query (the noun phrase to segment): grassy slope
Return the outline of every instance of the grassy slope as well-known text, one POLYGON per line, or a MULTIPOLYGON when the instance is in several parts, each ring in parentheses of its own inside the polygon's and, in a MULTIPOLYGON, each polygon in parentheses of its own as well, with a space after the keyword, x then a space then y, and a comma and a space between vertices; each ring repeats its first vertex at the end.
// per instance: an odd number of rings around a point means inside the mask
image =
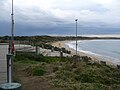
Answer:
POLYGON ((120 88, 120 70, 110 67, 111 66, 101 65, 96 63, 92 64, 88 63, 89 62, 85 59, 90 59, 86 57, 85 57, 79 60, 75 60, 73 57, 69 58, 61 57, 63 58, 57 57, 46 57, 38 56, 34 54, 29 53, 17 53, 14 63, 14 80, 19 82, 22 83, 23 87, 23 90, 119 90, 120 88))

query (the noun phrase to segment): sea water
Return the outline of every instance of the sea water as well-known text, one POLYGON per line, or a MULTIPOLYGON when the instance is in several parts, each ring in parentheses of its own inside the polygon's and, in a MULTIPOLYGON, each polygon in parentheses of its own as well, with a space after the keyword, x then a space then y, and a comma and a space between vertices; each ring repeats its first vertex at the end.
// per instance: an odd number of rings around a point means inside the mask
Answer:
MULTIPOLYGON (((113 61, 110 61, 116 64, 120 64, 120 40, 114 40, 116 39, 112 40, 114 39, 110 40, 84 40, 78 41, 78 51, 83 52, 89 54, 96 55, 106 58, 113 61)), ((76 42, 74 41, 66 44, 71 48, 76 49, 76 42)))

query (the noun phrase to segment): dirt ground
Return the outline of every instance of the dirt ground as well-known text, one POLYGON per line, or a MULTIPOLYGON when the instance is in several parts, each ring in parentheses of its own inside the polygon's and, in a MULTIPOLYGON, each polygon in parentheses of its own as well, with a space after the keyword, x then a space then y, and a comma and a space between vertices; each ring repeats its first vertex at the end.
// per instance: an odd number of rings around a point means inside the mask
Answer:
MULTIPOLYGON (((13 78, 14 76, 14 81, 16 81, 22 84, 22 90, 64 90, 58 87, 57 88, 51 85, 50 84, 50 78, 51 80, 50 76, 51 77, 53 73, 52 72, 53 70, 52 69, 54 65, 52 65, 52 66, 48 64, 49 65, 45 65, 45 68, 46 72, 44 76, 34 76, 28 75, 27 71, 26 70, 27 68, 31 66, 31 64, 27 64, 29 65, 17 62, 15 62, 14 65, 14 71, 13 78)), ((34 63, 33 66, 34 68, 34 63)))

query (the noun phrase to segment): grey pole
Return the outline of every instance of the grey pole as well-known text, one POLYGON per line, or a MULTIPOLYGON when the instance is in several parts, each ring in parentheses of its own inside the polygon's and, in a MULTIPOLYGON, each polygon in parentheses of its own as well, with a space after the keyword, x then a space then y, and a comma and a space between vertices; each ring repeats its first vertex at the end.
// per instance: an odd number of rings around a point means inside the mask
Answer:
POLYGON ((77 54, 77 44, 78 46, 77 41, 77 23, 78 19, 75 19, 76 23, 76 56, 77 54))
POLYGON ((9 54, 7 56, 7 82, 10 83, 12 82, 12 64, 13 58, 12 57, 14 53, 14 49, 13 51, 14 47, 14 23, 13 14, 14 16, 13 11, 13 0, 12 1, 12 8, 11 21, 11 42, 9 46, 10 48, 9 54))
POLYGON ((19 50, 20 48, 20 40, 18 41, 19 45, 19 50))
POLYGON ((12 8, 11 21, 11 42, 9 44, 9 54, 7 54, 7 82, 10 83, 12 82, 12 64, 13 60, 14 48, 14 21, 13 14, 14 16, 13 11, 13 0, 12 1, 12 8))
MULTIPOLYGON (((12 45, 14 45, 14 20, 13 7, 13 0, 12 1, 12 8, 11 21, 12 22, 11 25, 12 23, 11 28, 11 48, 12 50, 12 45)), ((13 51, 10 52, 13 54, 13 51)))
POLYGON ((12 8, 11 21, 12 19, 11 23, 12 21, 11 26, 11 41, 9 45, 9 50, 11 51, 7 52, 10 54, 7 54, 7 83, 1 84, 0 86, 0 90, 22 90, 22 88, 21 84, 17 83, 12 83, 12 64, 13 60, 14 48, 14 25, 13 12, 13 0, 12 1, 12 8))
POLYGON ((7 83, 11 83, 12 81, 12 76, 11 78, 12 74, 12 62, 11 62, 13 58, 13 55, 11 54, 7 54, 7 83))

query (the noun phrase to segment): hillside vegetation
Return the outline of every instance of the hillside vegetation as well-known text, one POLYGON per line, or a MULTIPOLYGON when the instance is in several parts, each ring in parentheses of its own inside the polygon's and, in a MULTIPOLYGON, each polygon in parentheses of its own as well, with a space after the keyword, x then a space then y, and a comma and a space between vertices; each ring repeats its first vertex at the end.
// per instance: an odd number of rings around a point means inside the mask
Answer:
MULTIPOLYGON (((58 41, 71 40, 76 40, 76 37, 74 36, 48 36, 44 35, 46 36, 14 36, 14 42, 17 43, 25 44, 36 45, 42 43, 46 43, 58 41)), ((80 40, 85 40, 100 39, 120 39, 118 36, 118 38, 116 37, 88 37, 78 36, 77 39, 80 40)), ((11 36, 0 36, 0 43, 5 43, 9 42, 10 39, 11 41, 11 36)))
POLYGON ((23 88, 23 90, 120 90, 120 70, 116 68, 112 68, 112 67, 106 65, 102 65, 97 63, 91 63, 91 58, 90 58, 86 56, 78 57, 80 56, 68 57, 44 57, 41 55, 36 55, 35 53, 31 53, 17 52, 16 56, 14 59, 14 81, 19 82, 22 84, 23 88))

